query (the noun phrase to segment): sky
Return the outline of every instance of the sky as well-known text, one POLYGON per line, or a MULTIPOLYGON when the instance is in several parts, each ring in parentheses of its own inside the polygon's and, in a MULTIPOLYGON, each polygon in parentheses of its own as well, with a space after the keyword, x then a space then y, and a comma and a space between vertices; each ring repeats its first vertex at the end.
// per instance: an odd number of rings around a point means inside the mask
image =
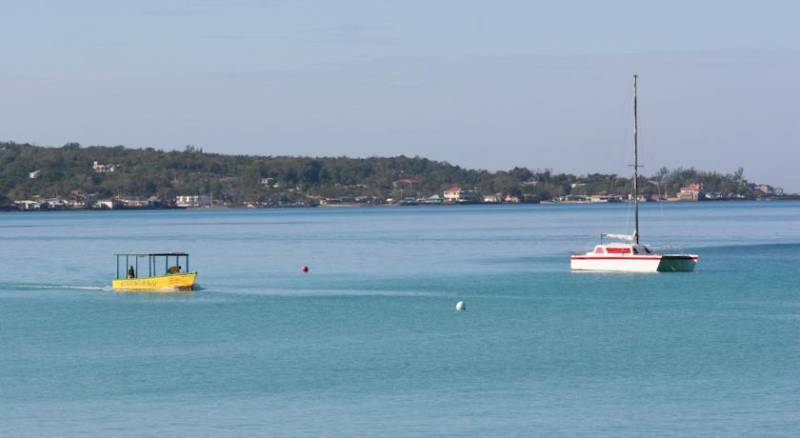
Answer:
POLYGON ((418 155, 471 168, 495 170, 518 166, 580 173, 597 172, 627 174, 632 157, 632 74, 640 74, 640 145, 644 174, 681 166, 730 173, 743 166, 746 178, 800 193, 800 138, 797 133, 800 87, 800 1, 575 1, 541 2, 529 0, 292 0, 74 1, 0 0, 3 22, 0 33, 0 139, 59 147, 66 142, 171 149, 191 144, 210 152, 265 155, 370 156, 418 155))

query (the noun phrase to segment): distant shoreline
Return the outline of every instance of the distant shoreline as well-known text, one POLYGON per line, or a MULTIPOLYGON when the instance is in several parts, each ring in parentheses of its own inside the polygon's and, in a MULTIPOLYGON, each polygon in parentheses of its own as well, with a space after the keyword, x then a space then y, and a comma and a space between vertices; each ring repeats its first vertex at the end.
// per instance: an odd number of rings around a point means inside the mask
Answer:
MULTIPOLYGON (((151 209, 185 207, 256 208, 289 208, 319 206, 344 208, 373 205, 439 205, 451 203, 615 203, 628 201, 634 188, 633 177, 602 173, 574 174, 522 167, 493 171, 463 168, 446 162, 406 156, 358 158, 336 157, 254 156, 211 154, 189 145, 182 151, 95 146, 85 147, 73 142, 57 148, 0 141, 0 205, 21 210, 122 209, 151 209)), ((741 167, 728 174, 681 167, 673 169, 662 167, 650 176, 640 176, 637 193, 642 201, 746 200, 797 196, 769 184, 749 181, 741 167)))
MULTIPOLYGON (((308 205, 286 206, 252 207, 241 205, 195 207, 155 207, 133 208, 72 208, 23 210, 10 207, 0 208, 0 213, 40 213, 63 212, 102 212, 159 211, 212 211, 235 210, 276 210, 309 209, 338 210, 381 208, 398 208, 402 209, 410 207, 437 208, 455 208, 476 206, 513 207, 538 205, 545 206, 593 206, 626 205, 631 202, 616 202, 612 203, 594 202, 560 202, 545 201, 534 203, 460 203, 404 205, 400 204, 359 204, 337 205, 308 205)), ((743 199, 710 200, 696 201, 674 201, 646 202, 645 205, 699 205, 726 203, 764 203, 794 201, 800 201, 800 196, 785 196, 777 198, 743 199)))

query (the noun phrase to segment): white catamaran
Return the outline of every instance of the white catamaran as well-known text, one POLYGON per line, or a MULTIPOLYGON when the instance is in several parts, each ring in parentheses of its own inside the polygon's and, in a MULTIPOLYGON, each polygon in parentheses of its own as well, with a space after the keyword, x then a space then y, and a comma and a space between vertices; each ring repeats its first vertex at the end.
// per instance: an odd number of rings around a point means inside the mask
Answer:
POLYGON ((571 255, 571 269, 577 271, 651 272, 692 272, 700 256, 692 254, 664 254, 656 253, 646 246, 640 243, 639 225, 638 156, 638 75, 634 75, 634 133, 634 161, 633 196, 635 207, 635 229, 633 235, 601 233, 601 242, 590 252, 571 255), (619 240, 620 242, 604 244, 603 238, 619 240))

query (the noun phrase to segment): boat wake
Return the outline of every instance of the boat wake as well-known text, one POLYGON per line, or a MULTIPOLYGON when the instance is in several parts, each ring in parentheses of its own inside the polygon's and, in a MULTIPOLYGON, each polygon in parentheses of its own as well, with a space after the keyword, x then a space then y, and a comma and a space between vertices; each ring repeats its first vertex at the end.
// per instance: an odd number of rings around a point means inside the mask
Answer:
POLYGON ((0 290, 70 290, 93 291, 111 291, 111 286, 82 285, 66 284, 36 283, 14 283, 0 282, 0 290))

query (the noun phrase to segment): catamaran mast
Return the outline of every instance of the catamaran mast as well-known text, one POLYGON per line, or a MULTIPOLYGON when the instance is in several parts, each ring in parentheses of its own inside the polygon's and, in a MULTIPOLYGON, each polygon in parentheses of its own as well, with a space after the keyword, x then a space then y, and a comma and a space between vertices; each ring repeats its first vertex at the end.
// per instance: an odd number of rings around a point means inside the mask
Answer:
POLYGON ((639 244, 639 208, 638 185, 638 104, 638 75, 634 73, 634 81, 633 85, 634 91, 634 127, 633 131, 634 139, 634 171, 633 190, 635 206, 635 231, 634 236, 636 244, 639 244))

